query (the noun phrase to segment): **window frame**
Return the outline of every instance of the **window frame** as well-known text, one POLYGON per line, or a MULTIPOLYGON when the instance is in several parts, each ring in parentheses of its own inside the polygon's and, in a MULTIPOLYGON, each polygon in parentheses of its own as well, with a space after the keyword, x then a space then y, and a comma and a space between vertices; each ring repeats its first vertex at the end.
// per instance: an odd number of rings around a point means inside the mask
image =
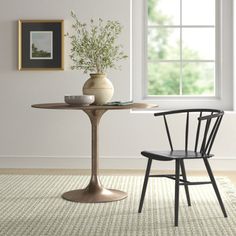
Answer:
POLYGON ((131 94, 131 98, 136 101, 143 102, 149 102, 156 103, 163 110, 168 109, 185 108, 198 107, 215 108, 229 110, 233 110, 233 52, 232 48, 233 42, 233 26, 232 21, 233 17, 232 10, 232 0, 216 0, 216 10, 215 35, 216 39, 215 48, 215 80, 217 84, 215 84, 215 96, 172 95, 170 96, 147 96, 147 64, 148 66, 147 57, 147 6, 146 2, 149 0, 132 0, 132 21, 131 26, 132 35, 131 39, 132 51, 131 49, 132 57, 131 62, 132 67, 131 94))

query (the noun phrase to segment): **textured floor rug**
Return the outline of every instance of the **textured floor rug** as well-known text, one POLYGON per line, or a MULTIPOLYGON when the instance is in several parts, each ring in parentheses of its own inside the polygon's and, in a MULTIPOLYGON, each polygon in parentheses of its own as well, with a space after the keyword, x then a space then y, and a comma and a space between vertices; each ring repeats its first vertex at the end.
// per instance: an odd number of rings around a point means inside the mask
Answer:
MULTIPOLYGON (((188 236, 192 235, 197 236, 209 235, 210 236, 236 236, 236 191, 234 186, 228 179, 223 177, 217 178, 218 185, 228 214, 228 218, 224 218, 212 188, 211 185, 194 186, 190 186, 190 193, 192 202, 192 206, 188 207, 186 201, 183 188, 181 186, 180 197, 179 227, 173 227, 174 197, 174 182, 170 180, 162 178, 156 179, 150 179, 144 204, 142 214, 137 213, 143 179, 141 176, 101 176, 103 184, 107 187, 120 189, 128 192, 128 198, 117 202, 97 204, 85 204, 69 202, 61 198, 61 194, 66 191, 83 187, 88 183, 89 177, 85 176, 53 175, 0 175, 0 236, 94 236, 147 236, 152 235, 169 236, 173 235, 188 236)), ((190 180, 206 180, 205 178, 195 177, 190 180)))

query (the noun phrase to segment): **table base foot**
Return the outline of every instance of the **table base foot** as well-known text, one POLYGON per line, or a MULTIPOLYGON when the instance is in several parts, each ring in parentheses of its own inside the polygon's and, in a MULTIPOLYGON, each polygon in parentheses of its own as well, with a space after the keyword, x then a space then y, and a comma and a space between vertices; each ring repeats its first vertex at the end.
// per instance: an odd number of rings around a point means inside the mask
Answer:
POLYGON ((128 196, 127 193, 119 190, 102 188, 97 191, 93 192, 89 191, 86 187, 86 189, 82 189, 69 191, 64 193, 62 196, 62 198, 68 200, 68 201, 84 203, 96 203, 109 202, 122 200, 128 196))

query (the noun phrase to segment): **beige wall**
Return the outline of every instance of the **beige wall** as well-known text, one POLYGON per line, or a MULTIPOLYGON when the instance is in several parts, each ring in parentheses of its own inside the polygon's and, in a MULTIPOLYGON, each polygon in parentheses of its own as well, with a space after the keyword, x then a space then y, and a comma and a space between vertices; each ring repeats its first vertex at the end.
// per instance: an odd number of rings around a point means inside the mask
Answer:
MULTIPOLYGON (((40 71, 36 72, 22 71, 17 71, 17 19, 65 19, 65 31, 69 31, 71 23, 70 10, 74 10, 83 21, 92 18, 114 19, 119 20, 124 26, 124 30, 120 38, 121 42, 128 54, 130 49, 130 4, 128 0, 63 0, 43 0, 39 1, 33 0, 0 0, 0 53, 1 57, 0 64, 0 106, 1 110, 0 121, 0 167, 69 168, 89 168, 90 144, 90 124, 86 115, 78 111, 62 111, 38 110, 30 107, 33 103, 62 102, 64 94, 81 94, 81 88, 87 77, 80 72, 69 70, 69 59, 66 54, 65 58, 66 66, 65 71, 40 71)), ((165 137, 158 135, 158 123, 151 114, 132 114, 128 111, 114 111, 106 113, 101 121, 100 134, 101 168, 142 168, 144 163, 139 156, 140 151, 144 149, 165 148, 167 144, 165 137)), ((215 151, 217 158, 213 161, 216 168, 222 169, 236 169, 236 114, 228 113, 225 117, 220 133, 220 137, 216 140, 215 151)), ((130 64, 128 60, 123 62, 121 71, 110 71, 108 75, 115 87, 114 100, 128 100, 130 96, 130 64)), ((202 164, 198 163, 190 166, 192 168, 202 168, 202 164)), ((66 39, 65 51, 67 55, 69 50, 69 44, 66 39)), ((166 165, 160 165, 161 168, 170 168, 166 165)))

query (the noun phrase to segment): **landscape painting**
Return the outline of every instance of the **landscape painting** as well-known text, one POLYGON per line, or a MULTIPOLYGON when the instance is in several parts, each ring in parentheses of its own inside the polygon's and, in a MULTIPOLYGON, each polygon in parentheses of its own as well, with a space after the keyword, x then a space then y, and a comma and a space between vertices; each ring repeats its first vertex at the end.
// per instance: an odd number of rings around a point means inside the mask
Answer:
POLYGON ((31 60, 40 59, 53 59, 53 32, 51 31, 31 31, 30 34, 30 46, 31 44, 30 53, 30 58, 31 60))
POLYGON ((18 20, 18 70, 64 70, 64 20, 44 20, 18 20))

